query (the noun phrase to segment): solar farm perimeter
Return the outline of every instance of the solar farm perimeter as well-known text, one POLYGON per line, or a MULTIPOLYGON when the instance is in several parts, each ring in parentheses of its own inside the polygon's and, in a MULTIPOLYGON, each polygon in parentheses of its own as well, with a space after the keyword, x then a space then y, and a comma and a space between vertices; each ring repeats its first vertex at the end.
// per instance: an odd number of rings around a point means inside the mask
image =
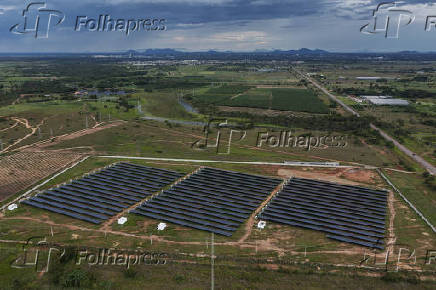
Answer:
POLYGON ((289 181, 279 179, 213 168, 201 167, 186 176, 178 172, 121 162, 87 175, 82 178, 49 190, 21 202, 22 203, 94 224, 99 224, 121 214, 129 213, 182 226, 229 237, 244 223, 273 195, 275 196, 266 204, 258 218, 276 223, 299 227, 327 233, 329 238, 365 247, 383 249, 387 200, 387 192, 355 186, 350 186, 307 179, 294 178, 289 181))

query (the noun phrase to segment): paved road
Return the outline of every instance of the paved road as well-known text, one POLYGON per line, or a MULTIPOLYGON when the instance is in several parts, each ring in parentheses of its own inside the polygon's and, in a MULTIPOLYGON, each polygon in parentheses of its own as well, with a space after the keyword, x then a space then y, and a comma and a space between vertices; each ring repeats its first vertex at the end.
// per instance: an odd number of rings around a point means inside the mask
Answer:
MULTIPOLYGON (((417 154, 410 150, 390 136, 382 130, 371 123, 370 126, 371 128, 379 132, 382 137, 389 141, 393 142, 396 147, 408 156, 414 160, 429 172, 433 175, 436 175, 436 167, 431 164, 421 157, 417 155, 417 154)), ((358 117, 361 115, 355 111, 332 94, 325 88, 323 87, 311 78, 292 67, 293 70, 304 78, 311 82, 314 86, 318 88, 331 98, 333 100, 342 106, 345 110, 358 117)))

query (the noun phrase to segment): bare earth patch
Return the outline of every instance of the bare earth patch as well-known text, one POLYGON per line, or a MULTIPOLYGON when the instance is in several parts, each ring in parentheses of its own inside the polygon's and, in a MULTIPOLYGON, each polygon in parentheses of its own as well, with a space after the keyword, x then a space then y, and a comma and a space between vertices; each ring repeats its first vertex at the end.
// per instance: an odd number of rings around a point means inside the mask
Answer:
POLYGON ((84 157, 80 154, 70 153, 37 152, 19 152, 11 155, 0 157, 0 201, 5 199, 14 194, 24 190, 43 179, 57 172, 84 157))
POLYGON ((302 169, 279 169, 277 173, 280 177, 287 178, 294 177, 313 179, 341 183, 352 185, 357 185, 360 183, 349 180, 340 177, 346 169, 339 169, 315 170, 311 168, 304 168, 302 169))
POLYGON ((353 169, 347 170, 340 175, 342 178, 353 181, 361 183, 373 184, 377 182, 375 181, 381 182, 380 177, 377 173, 372 170, 359 169, 355 168, 357 169, 353 169))

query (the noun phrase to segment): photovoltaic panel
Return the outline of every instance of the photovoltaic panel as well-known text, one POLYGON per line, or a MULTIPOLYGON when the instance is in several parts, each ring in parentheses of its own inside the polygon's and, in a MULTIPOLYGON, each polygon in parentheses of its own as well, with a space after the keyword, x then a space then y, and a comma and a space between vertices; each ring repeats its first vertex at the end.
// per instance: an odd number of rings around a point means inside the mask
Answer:
POLYGON ((202 168, 184 180, 150 200, 144 203, 131 212, 148 217, 173 223, 179 225, 207 231, 226 236, 230 236, 260 205, 283 180, 245 174, 230 171, 208 168, 202 168))
POLYGON ((22 203, 88 222, 98 224, 112 217, 156 192, 173 183, 184 175, 177 172, 161 169, 135 165, 123 162, 113 165, 74 181, 68 184, 53 188, 21 202, 22 203))
POLYGON ((262 211, 258 218, 275 222, 319 231, 327 233, 327 237, 340 241, 373 248, 382 249, 385 232, 385 223, 388 191, 382 190, 376 190, 357 186, 343 185, 329 182, 298 178, 292 178, 283 188, 268 204, 262 211))

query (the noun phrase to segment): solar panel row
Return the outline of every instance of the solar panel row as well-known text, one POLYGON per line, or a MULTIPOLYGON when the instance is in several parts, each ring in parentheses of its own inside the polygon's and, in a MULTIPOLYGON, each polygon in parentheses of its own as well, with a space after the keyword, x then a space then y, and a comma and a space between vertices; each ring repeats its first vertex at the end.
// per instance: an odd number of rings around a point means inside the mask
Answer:
POLYGON ((261 203, 282 181, 265 177, 209 168, 202 168, 191 176, 138 207, 131 212, 152 218, 170 222, 179 225, 207 231, 226 236, 230 236, 250 215, 261 203))
POLYGON ((293 178, 270 202, 263 210, 259 218, 283 224, 325 232, 332 239, 368 247, 383 249, 383 243, 385 231, 385 220, 387 200, 387 192, 355 186, 343 185, 321 181, 298 178, 293 178))
POLYGON ((316 184, 329 186, 333 188, 343 188, 347 190, 358 191, 371 193, 375 195, 379 195, 385 197, 387 196, 388 192, 385 190, 376 190, 354 185, 346 185, 329 182, 325 181, 315 180, 300 178, 293 178, 294 181, 303 182, 310 184, 316 184))
POLYGON ((286 196, 288 198, 284 199, 276 200, 279 202, 297 204, 301 204, 309 208, 320 208, 328 210, 334 209, 336 213, 337 212, 352 214, 356 219, 365 220, 384 225, 385 221, 384 216, 368 212, 363 209, 354 208, 352 210, 345 205, 338 204, 330 201, 326 201, 321 197, 313 197, 303 196, 299 194, 290 195, 290 194, 283 193, 282 197, 286 196))
POLYGON ((69 184, 48 190, 22 202, 25 204, 47 210, 81 220, 97 224, 115 215, 125 209, 139 202, 154 192, 158 191, 172 183, 184 175, 172 171, 142 166, 126 163, 119 163, 89 175, 79 180, 73 181, 69 184))

